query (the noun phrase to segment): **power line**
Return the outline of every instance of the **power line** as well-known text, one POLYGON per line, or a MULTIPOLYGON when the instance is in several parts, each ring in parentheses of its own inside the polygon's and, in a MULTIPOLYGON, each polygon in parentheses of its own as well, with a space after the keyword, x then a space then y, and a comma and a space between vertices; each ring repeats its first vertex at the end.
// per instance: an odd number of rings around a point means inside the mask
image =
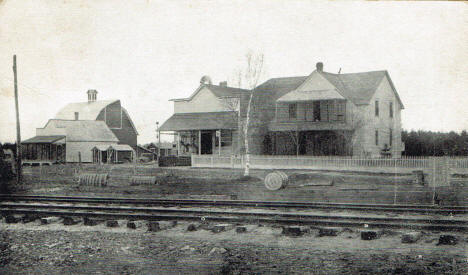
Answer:
MULTIPOLYGON (((28 85, 22 83, 18 83, 18 85, 23 87, 29 89, 29 90, 44 96, 46 96, 50 98, 52 98, 51 96, 45 93, 38 90, 38 88, 33 88, 28 85)), ((9 81, 9 82, 13 82, 13 79, 3 76, 2 77, 3 79, 9 81)))

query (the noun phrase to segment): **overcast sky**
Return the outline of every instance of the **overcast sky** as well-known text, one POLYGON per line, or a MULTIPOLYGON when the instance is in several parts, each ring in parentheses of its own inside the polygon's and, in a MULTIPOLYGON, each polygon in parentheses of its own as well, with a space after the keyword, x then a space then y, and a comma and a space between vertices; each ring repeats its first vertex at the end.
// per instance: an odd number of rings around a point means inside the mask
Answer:
POLYGON ((89 89, 98 89, 98 99, 120 99, 134 121, 139 132, 139 144, 155 140, 155 121, 163 122, 173 114, 172 98, 187 97, 198 87, 200 78, 208 74, 215 83, 225 80, 232 83, 236 71, 243 66, 246 52, 251 51, 265 54, 265 71, 262 81, 274 77, 308 75, 314 70, 316 62, 323 61, 325 71, 347 73, 387 69, 406 107, 402 115, 403 128, 445 131, 468 129, 468 5, 460 2, 441 3, 437 2, 362 2, 262 1, 196 1, 106 1, 0 0, 0 142, 15 141, 15 121, 13 89, 12 55, 17 54, 20 101, 20 116, 23 140, 35 135, 35 128, 42 127, 67 103, 87 100, 85 92, 89 89))

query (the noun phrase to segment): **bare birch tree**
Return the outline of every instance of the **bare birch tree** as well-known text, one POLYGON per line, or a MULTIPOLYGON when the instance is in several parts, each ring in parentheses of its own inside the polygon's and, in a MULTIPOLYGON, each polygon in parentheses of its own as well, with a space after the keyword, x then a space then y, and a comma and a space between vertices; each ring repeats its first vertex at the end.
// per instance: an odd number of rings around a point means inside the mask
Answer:
POLYGON ((248 86, 246 87, 251 91, 247 107, 246 115, 246 119, 245 123, 243 127, 244 134, 245 156, 244 176, 249 176, 250 170, 250 156, 249 141, 248 136, 250 120, 251 116, 252 102, 254 95, 255 89, 261 76, 263 72, 264 60, 264 54, 254 54, 251 52, 246 53, 246 68, 244 72, 240 72, 239 75, 243 76, 241 79, 243 78, 248 86))

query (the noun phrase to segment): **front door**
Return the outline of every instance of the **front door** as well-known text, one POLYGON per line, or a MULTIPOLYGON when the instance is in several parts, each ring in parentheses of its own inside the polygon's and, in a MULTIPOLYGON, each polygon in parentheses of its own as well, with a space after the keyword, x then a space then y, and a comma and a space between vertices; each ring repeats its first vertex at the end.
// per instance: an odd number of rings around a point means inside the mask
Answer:
POLYGON ((213 133, 211 132, 202 132, 201 135, 201 154, 212 154, 212 138, 213 133))

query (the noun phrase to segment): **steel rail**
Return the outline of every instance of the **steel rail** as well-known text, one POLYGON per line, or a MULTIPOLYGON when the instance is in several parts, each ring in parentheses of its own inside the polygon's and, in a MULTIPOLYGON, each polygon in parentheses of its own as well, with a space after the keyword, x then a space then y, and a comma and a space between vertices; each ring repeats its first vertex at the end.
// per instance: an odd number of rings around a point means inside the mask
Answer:
MULTIPOLYGON (((385 218, 349 216, 326 216, 299 214, 279 213, 249 212, 237 212, 194 210, 153 209, 143 213, 135 213, 135 209, 128 208, 126 209, 111 207, 114 212, 109 212, 109 209, 105 207, 99 210, 103 212, 95 212, 99 207, 94 206, 90 207, 88 211, 83 211, 86 206, 74 207, 69 205, 67 210, 41 209, 15 208, 14 206, 11 208, 1 208, 0 212, 4 215, 22 214, 31 215, 39 217, 48 216, 71 217, 81 217, 107 219, 116 219, 147 220, 151 221, 158 220, 178 220, 212 222, 247 223, 274 224, 279 225, 302 225, 351 227, 374 228, 397 228, 439 231, 447 231, 468 232, 468 224, 466 221, 417 219, 385 218)), ((60 205, 59 209, 65 209, 67 206, 60 205)), ((33 208, 37 205, 30 205, 33 208)))
POLYGON ((84 210, 90 212, 96 211, 105 212, 121 212, 125 211, 130 212, 140 212, 150 214, 181 214, 196 215, 200 217, 207 215, 234 216, 253 217, 267 217, 284 218, 307 219, 332 219, 353 220, 365 222, 369 222, 378 221, 382 222, 417 223, 440 224, 451 224, 468 225, 468 220, 450 219, 425 219, 417 218, 373 217, 351 216, 320 215, 304 213, 265 212, 256 212, 212 210, 186 209, 151 208, 145 207, 120 207, 98 206, 54 205, 24 204, 6 204, 0 203, 0 212, 10 209, 56 209, 72 211, 82 211, 84 210))
POLYGON ((402 212, 411 212, 437 214, 464 214, 468 213, 468 206, 444 206, 420 205, 367 204, 341 203, 309 202, 273 201, 226 200, 210 200, 188 199, 169 199, 139 198, 123 198, 64 196, 21 195, 0 195, 0 201, 24 201, 47 202, 82 203, 130 204, 135 205, 184 206, 208 206, 247 207, 278 208, 326 209, 331 210, 348 210, 371 211, 402 212))

